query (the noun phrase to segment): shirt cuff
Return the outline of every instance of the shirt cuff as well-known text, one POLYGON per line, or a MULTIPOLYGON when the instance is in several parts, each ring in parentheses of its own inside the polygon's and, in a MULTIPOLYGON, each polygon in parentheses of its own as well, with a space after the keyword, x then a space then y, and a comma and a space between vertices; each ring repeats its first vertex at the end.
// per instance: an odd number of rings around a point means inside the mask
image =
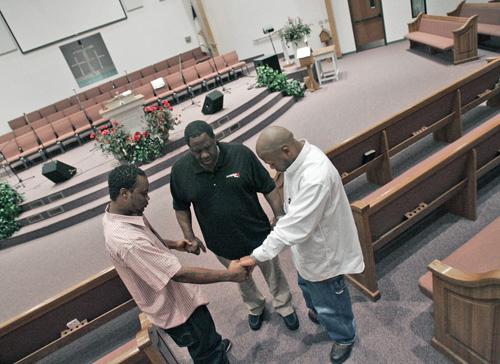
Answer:
POLYGON ((252 252, 251 257, 260 262, 270 260, 276 257, 286 245, 280 242, 276 239, 272 239, 271 240, 269 236, 262 244, 261 246, 257 248, 252 252))

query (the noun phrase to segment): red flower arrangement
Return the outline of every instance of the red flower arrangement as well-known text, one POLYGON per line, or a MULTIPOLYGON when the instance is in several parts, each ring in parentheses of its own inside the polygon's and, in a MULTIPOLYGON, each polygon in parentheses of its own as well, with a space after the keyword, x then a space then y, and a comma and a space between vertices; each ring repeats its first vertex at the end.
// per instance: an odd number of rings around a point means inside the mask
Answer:
POLYGON ((171 112, 173 108, 167 100, 160 101, 155 105, 146 106, 144 109, 146 125, 146 130, 142 131, 129 132, 118 122, 114 120, 111 121, 111 126, 105 126, 98 129, 96 133, 91 133, 90 138, 95 139, 101 150, 105 153, 113 154, 115 158, 121 161, 138 164, 151 161, 161 156, 165 153, 170 131, 177 122, 178 118, 173 116, 171 112))

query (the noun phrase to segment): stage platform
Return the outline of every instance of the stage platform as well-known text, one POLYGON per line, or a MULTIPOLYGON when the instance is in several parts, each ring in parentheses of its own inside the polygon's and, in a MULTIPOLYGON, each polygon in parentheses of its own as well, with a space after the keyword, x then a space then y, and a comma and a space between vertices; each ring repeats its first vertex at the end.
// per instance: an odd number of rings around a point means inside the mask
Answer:
MULTIPOLYGON (((102 153, 93 140, 51 158, 76 168, 76 175, 68 180, 57 184, 42 175, 43 164, 50 162, 40 163, 17 173, 23 183, 19 183, 16 176, 10 173, 7 177, 8 182, 24 195, 23 212, 18 219, 22 228, 10 238, 0 241, 0 249, 35 239, 55 232, 100 214, 104 206, 108 202, 107 175, 111 169, 120 164, 112 156, 102 153)), ((211 115, 204 115, 201 111, 205 97, 211 91, 200 94, 194 98, 175 105, 173 112, 179 118, 179 123, 170 134, 170 144, 166 155, 142 167, 149 176, 152 190, 169 183, 171 165, 188 150, 183 139, 184 129, 189 122, 199 119, 208 122, 213 128, 218 140, 241 142, 254 135, 268 125, 295 103, 295 98, 285 97, 280 93, 271 93, 264 88, 255 88, 255 71, 215 89, 224 94, 223 110, 211 115)))

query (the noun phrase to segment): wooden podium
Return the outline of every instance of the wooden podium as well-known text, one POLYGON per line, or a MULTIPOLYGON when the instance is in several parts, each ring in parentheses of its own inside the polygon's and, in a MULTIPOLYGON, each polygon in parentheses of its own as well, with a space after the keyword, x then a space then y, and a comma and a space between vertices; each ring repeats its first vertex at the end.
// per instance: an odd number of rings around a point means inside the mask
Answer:
POLYGON ((306 86, 309 91, 313 92, 320 89, 320 85, 316 81, 314 78, 311 65, 314 64, 314 58, 311 53, 310 47, 304 47, 297 50, 297 54, 299 61, 301 67, 307 67, 307 72, 308 76, 304 77, 304 82, 306 86))
POLYGON ((122 124, 127 129, 132 132, 134 131, 143 129, 144 125, 144 115, 143 108, 144 96, 140 94, 135 94, 131 92, 124 92, 126 93, 119 94, 109 101, 104 103, 104 108, 98 112, 102 115, 101 116, 110 120, 115 120, 122 124))

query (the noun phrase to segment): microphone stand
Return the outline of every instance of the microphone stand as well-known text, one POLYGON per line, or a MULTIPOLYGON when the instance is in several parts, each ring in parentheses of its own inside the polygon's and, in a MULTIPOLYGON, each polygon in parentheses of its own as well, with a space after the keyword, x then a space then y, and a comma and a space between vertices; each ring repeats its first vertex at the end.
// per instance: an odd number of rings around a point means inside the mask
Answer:
POLYGON ((230 88, 225 88, 224 83, 222 80, 221 75, 216 64, 215 60, 213 56, 213 53, 210 47, 209 46, 205 46, 207 49, 212 60, 217 74, 217 78, 218 78, 221 84, 222 88, 222 92, 227 93, 231 93, 230 88))
MULTIPOLYGON (((15 189, 19 184, 22 188, 25 188, 26 187, 24 183, 24 181, 34 178, 35 176, 28 177, 28 178, 23 180, 15 171, 5 157, 4 153, 3 155, 3 150, 5 147, 1 149, 0 150, 0 156, 2 161, 5 161, 10 171, 16 178, 18 182, 14 185, 15 189)), ((7 145, 9 142, 6 144, 7 145)))
MULTIPOLYGON (((188 93, 190 97, 191 103, 191 104, 186 106, 181 110, 183 111, 193 106, 201 107, 200 106, 200 102, 198 101, 194 101, 194 92, 190 86, 188 86, 188 93)), ((185 83, 186 83, 182 71, 182 63, 181 54, 179 54, 179 64, 180 74, 184 82, 185 83)))

